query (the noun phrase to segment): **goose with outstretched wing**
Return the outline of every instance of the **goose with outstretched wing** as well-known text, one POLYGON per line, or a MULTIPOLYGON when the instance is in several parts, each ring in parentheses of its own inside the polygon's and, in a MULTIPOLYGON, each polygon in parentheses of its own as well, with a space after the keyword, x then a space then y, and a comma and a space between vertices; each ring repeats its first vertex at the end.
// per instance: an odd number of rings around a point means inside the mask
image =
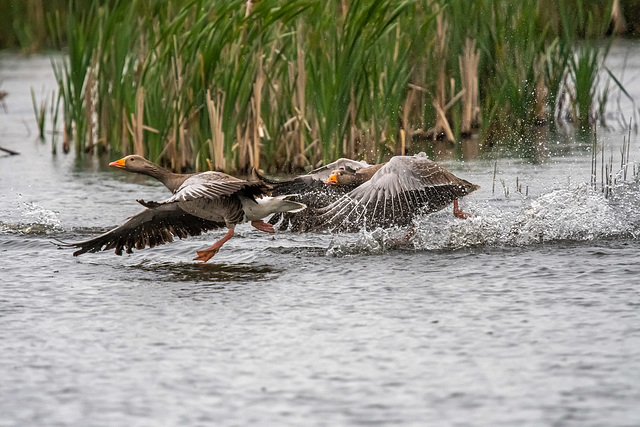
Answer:
POLYGON ((413 156, 394 156, 389 162, 353 172, 338 170, 330 175, 328 183, 338 187, 344 186, 353 189, 326 206, 315 211, 313 230, 318 231, 355 231, 363 228, 372 229, 379 227, 403 226, 411 224, 415 215, 431 213, 440 210, 453 203, 455 217, 468 219, 469 215, 458 207, 458 199, 471 193, 480 187, 456 176, 428 158, 423 152, 413 156))
POLYGON ((302 176, 282 182, 270 182, 274 187, 274 194, 295 194, 295 199, 307 205, 308 209, 300 213, 275 214, 268 222, 298 232, 346 231, 408 225, 416 215, 435 212, 453 203, 453 214, 459 218, 469 218, 468 214, 459 209, 458 199, 477 190, 478 186, 456 176, 428 158, 423 152, 412 156, 395 156, 385 163, 374 165, 342 159, 302 176))
POLYGON ((174 237, 182 238, 190 236, 195 236, 207 231, 226 227, 228 231, 224 237, 206 249, 198 251, 195 260, 206 262, 218 252, 224 243, 233 237, 236 224, 250 221, 252 226, 262 231, 274 233, 273 226, 261 220, 275 212, 297 212, 306 208, 304 204, 288 200, 287 194, 271 198, 271 187, 263 181, 247 181, 219 172, 204 172, 196 174, 176 174, 158 166, 140 156, 132 155, 109 164, 131 172, 143 174, 156 178, 166 186, 173 194, 170 198, 160 202, 148 202, 138 200, 146 209, 131 217, 119 227, 88 240, 72 243, 61 243, 60 246, 77 248, 74 257, 85 253, 113 249, 119 256, 125 251, 130 254, 133 248, 142 249, 148 246, 152 247, 172 241, 174 237))

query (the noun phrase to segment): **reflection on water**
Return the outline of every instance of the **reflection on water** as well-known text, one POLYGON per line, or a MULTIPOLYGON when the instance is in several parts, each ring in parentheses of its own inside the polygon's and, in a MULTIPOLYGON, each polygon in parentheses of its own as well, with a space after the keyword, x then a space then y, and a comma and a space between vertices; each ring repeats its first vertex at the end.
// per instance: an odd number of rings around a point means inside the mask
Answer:
POLYGON ((480 143, 478 134, 474 134, 469 137, 465 138, 461 141, 462 157, 463 160, 468 161, 474 160, 478 158, 480 153, 480 143))
MULTIPOLYGON (((326 247, 312 247, 308 246, 300 247, 290 247, 274 246, 267 248, 267 251, 276 255, 292 255, 303 258, 323 256, 326 254, 326 247)), ((308 244, 317 244, 319 240, 313 235, 309 235, 308 238, 309 241, 308 244)))
POLYGON ((173 263, 167 262, 152 263, 144 262, 127 268, 141 273, 142 280, 174 282, 209 283, 212 287, 225 283, 245 283, 262 282, 275 279, 282 270, 277 268, 273 265, 215 263, 215 257, 213 262, 208 263, 186 262, 173 263))

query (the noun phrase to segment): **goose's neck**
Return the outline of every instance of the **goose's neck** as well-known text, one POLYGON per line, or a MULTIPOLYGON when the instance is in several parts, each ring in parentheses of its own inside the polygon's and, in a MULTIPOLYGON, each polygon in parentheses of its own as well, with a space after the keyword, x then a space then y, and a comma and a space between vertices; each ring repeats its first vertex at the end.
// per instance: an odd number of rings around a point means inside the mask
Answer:
POLYGON ((359 185, 369 180, 379 169, 383 167, 387 163, 383 163, 375 165, 369 167, 363 168, 355 172, 355 184, 359 185))
POLYGON ((356 172, 353 176, 352 183, 350 184, 357 186, 361 185, 362 184, 367 181, 371 178, 371 175, 367 175, 356 172))
POLYGON ((149 176, 150 176, 156 179, 165 185, 172 193, 176 191, 189 176, 189 175, 180 174, 174 173, 164 168, 158 166, 152 163, 151 163, 143 170, 139 172, 149 176))

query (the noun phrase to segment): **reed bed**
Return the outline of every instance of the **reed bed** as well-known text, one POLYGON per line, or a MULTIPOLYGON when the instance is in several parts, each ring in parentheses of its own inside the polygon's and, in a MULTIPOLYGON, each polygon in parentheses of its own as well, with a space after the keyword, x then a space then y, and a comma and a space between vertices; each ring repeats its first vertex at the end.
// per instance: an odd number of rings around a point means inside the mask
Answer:
POLYGON ((257 167, 271 172, 307 169, 342 156, 378 161, 387 156, 419 150, 429 138, 455 140, 479 133, 483 145, 504 144, 505 135, 519 135, 536 126, 566 123, 589 128, 602 119, 606 95, 596 91, 607 51, 604 37, 610 24, 611 5, 597 6, 586 0, 538 1, 352 0, 348 1, 212 0, 113 0, 105 3, 70 1, 67 13, 48 13, 49 29, 69 55, 53 64, 59 84, 65 144, 73 144, 78 152, 138 153, 177 170, 214 169, 241 173, 257 167))

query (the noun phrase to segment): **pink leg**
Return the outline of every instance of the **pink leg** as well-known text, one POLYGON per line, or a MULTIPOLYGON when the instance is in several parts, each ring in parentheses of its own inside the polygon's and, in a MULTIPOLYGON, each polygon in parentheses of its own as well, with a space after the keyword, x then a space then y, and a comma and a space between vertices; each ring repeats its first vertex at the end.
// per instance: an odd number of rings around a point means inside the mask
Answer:
POLYGON ((206 262, 216 254, 217 254, 220 249, 226 241, 230 240, 234 235, 234 228, 229 228, 227 234, 221 239, 205 250, 197 251, 197 257, 193 259, 196 260, 206 262))
POLYGON ((453 203, 453 213, 455 217, 463 219, 467 219, 471 217, 471 214, 467 213, 463 211, 459 208, 458 200, 456 198, 453 203))
POLYGON ((272 225, 261 220, 257 220, 255 221, 251 221, 251 225, 257 229, 261 231, 267 232, 270 233, 274 233, 274 229, 272 225))

